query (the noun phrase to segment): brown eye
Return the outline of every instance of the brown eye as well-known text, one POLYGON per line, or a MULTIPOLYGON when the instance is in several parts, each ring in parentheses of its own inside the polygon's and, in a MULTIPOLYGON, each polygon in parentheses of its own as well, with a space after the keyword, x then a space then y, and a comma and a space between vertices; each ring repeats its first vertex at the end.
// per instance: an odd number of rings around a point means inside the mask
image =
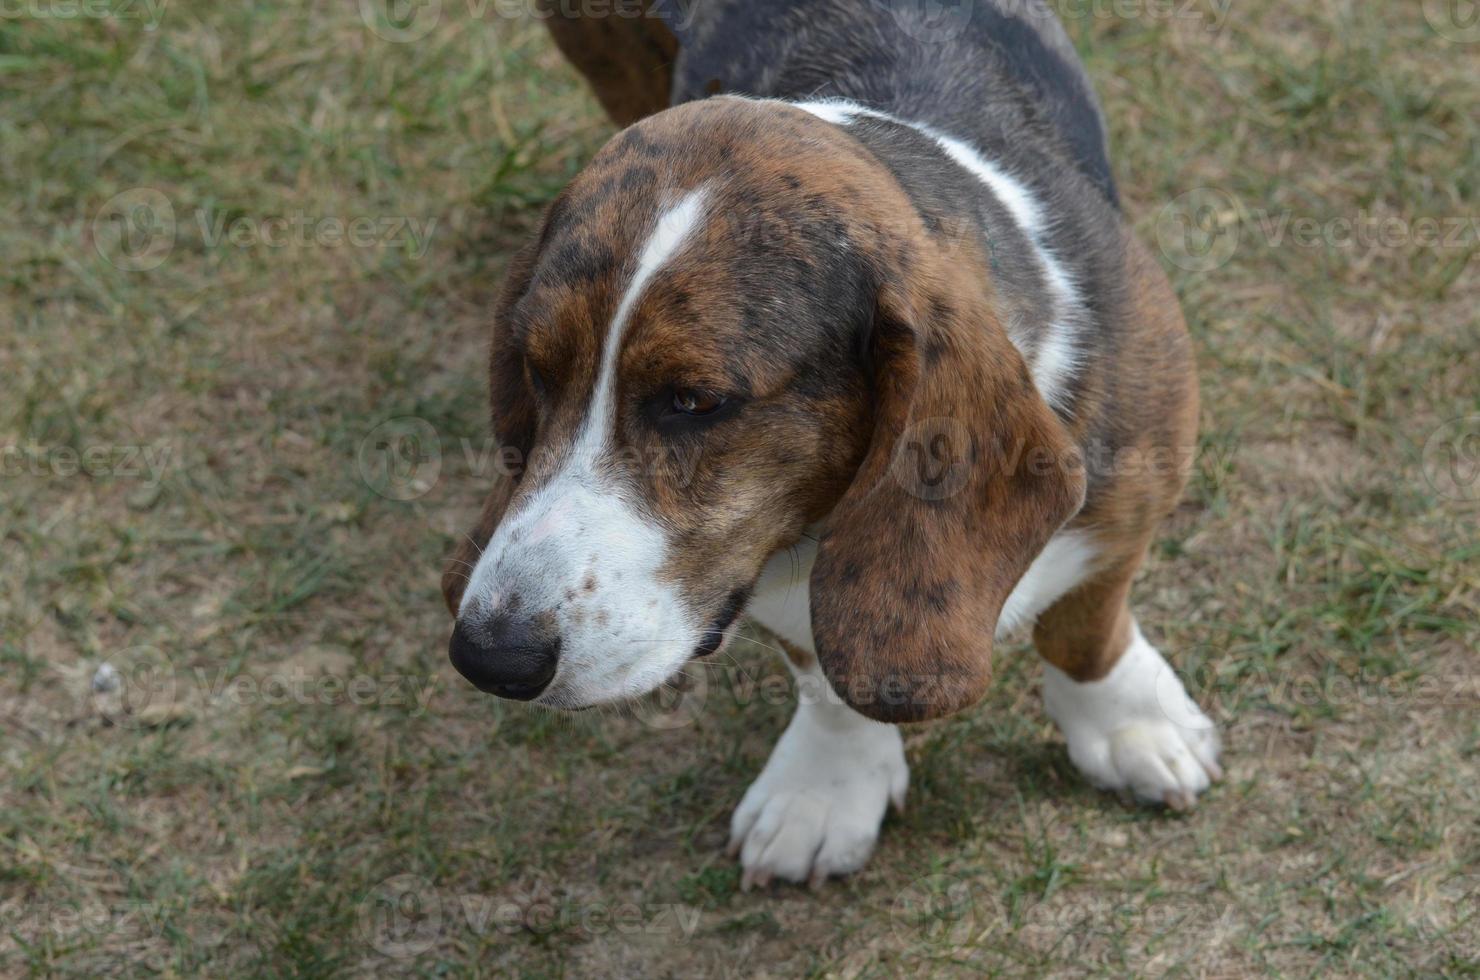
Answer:
POLYGON ((725 404, 725 397, 713 393, 687 389, 680 389, 674 392, 671 409, 676 413, 693 416, 703 416, 713 413, 725 404))

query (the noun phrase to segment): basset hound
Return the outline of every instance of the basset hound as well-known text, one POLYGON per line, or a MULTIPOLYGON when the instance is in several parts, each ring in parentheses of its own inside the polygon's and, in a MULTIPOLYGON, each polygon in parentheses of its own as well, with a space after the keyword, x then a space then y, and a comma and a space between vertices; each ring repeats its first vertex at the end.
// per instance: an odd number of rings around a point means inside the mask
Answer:
POLYGON ((902 0, 697 0, 683 9, 664 0, 633 0, 582 16, 579 5, 546 0, 547 25, 621 129, 547 208, 539 235, 513 258, 492 316, 491 401, 494 433, 520 466, 492 488, 477 524, 447 566, 442 587, 456 621, 449 652, 456 669, 484 692, 571 710, 652 692, 694 659, 721 650, 747 615, 784 640, 801 696, 794 718, 732 817, 731 840, 747 888, 776 878, 817 883, 865 864, 889 804, 902 805, 909 775, 898 724, 944 717, 978 701, 990 682, 993 640, 1027 625, 1044 662, 1044 706, 1065 735, 1071 760, 1094 785, 1182 809, 1220 777, 1218 733, 1128 610, 1131 581, 1162 519, 1178 500, 1193 456, 1198 398, 1193 353, 1176 298, 1158 265, 1130 233, 1111 172, 1101 111, 1065 31, 1041 0, 980 0, 953 8, 902 0))

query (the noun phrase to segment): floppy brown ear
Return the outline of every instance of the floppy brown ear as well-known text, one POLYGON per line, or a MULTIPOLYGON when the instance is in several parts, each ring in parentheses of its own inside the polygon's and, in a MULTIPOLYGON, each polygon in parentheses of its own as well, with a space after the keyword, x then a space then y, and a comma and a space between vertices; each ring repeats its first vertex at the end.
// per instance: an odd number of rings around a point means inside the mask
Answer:
POLYGON ((852 484, 825 523, 811 580, 812 624, 819 660, 834 689, 858 712, 882 722, 912 722, 941 717, 976 702, 987 690, 996 621, 1011 590, 1052 535, 1083 505, 1084 470, 1067 431, 1036 390, 1021 355, 1008 339, 984 293, 987 287, 948 272, 953 281, 911 286, 889 285, 882 289, 874 326, 876 408, 872 441, 852 484))
POLYGON ((536 259, 543 238, 527 243, 512 259, 495 303, 489 365, 490 381, 490 404, 492 431, 500 451, 507 447, 516 450, 518 465, 512 475, 499 471, 494 474, 494 481, 475 528, 458 541, 444 568, 441 580, 442 592, 449 611, 455 616, 465 587, 482 549, 488 542, 517 486, 523 462, 528 459, 534 436, 536 410, 517 348, 510 342, 508 326, 511 310, 529 287, 536 259))

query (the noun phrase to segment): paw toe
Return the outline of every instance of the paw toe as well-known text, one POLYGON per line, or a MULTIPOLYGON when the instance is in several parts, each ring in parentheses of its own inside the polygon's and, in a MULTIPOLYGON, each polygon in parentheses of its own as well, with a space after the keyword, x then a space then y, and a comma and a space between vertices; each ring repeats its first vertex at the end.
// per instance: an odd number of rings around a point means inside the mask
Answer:
POLYGON ((814 875, 825 877, 852 873, 862 868, 870 857, 878 837, 877 822, 839 815, 840 819, 833 821, 827 829, 826 836, 816 854, 814 865, 814 875))
POLYGON ((818 796, 805 793, 788 793, 770 798, 739 845, 732 841, 731 847, 738 850, 743 870, 741 890, 766 886, 774 879, 820 886, 829 877, 858 871, 871 855, 878 836, 878 814, 846 811, 818 796))
POLYGON ((1199 756, 1171 725, 1132 725, 1119 730, 1111 736, 1111 763, 1119 778, 1116 788, 1129 789, 1140 799, 1164 804, 1176 810, 1186 810, 1193 806, 1198 795, 1209 787, 1212 773, 1199 756))

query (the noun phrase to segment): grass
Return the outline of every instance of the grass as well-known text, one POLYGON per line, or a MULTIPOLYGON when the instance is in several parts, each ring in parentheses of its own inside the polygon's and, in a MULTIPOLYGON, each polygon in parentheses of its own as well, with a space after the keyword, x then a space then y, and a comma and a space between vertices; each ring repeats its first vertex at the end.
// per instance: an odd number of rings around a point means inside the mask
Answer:
POLYGON ((535 23, 450 3, 419 40, 392 43, 366 27, 355 4, 174 4, 78 16, 76 6, 40 3, 1 18, 0 450, 0 975, 690 975, 698 971, 863 976, 927 974, 1470 975, 1480 972, 1480 555, 1476 485, 1445 482, 1442 465, 1480 415, 1476 194, 1480 176, 1479 48, 1438 4, 1239 1, 1218 21, 1087 5, 1069 26, 1104 96, 1127 210, 1173 276, 1201 354, 1204 449, 1193 484, 1137 586, 1140 616, 1225 726, 1230 777, 1187 818, 1138 810, 1080 782, 1040 708, 1032 652, 1003 650, 996 686, 975 711, 908 732, 912 795, 866 872, 824 890, 743 894, 722 849, 728 816, 789 714, 784 672, 758 634, 683 703, 573 719, 525 711, 472 693, 446 667, 437 571, 485 486, 483 323, 506 256, 611 128, 535 23), (93 694, 89 684, 103 661, 120 671, 122 690, 93 694))

